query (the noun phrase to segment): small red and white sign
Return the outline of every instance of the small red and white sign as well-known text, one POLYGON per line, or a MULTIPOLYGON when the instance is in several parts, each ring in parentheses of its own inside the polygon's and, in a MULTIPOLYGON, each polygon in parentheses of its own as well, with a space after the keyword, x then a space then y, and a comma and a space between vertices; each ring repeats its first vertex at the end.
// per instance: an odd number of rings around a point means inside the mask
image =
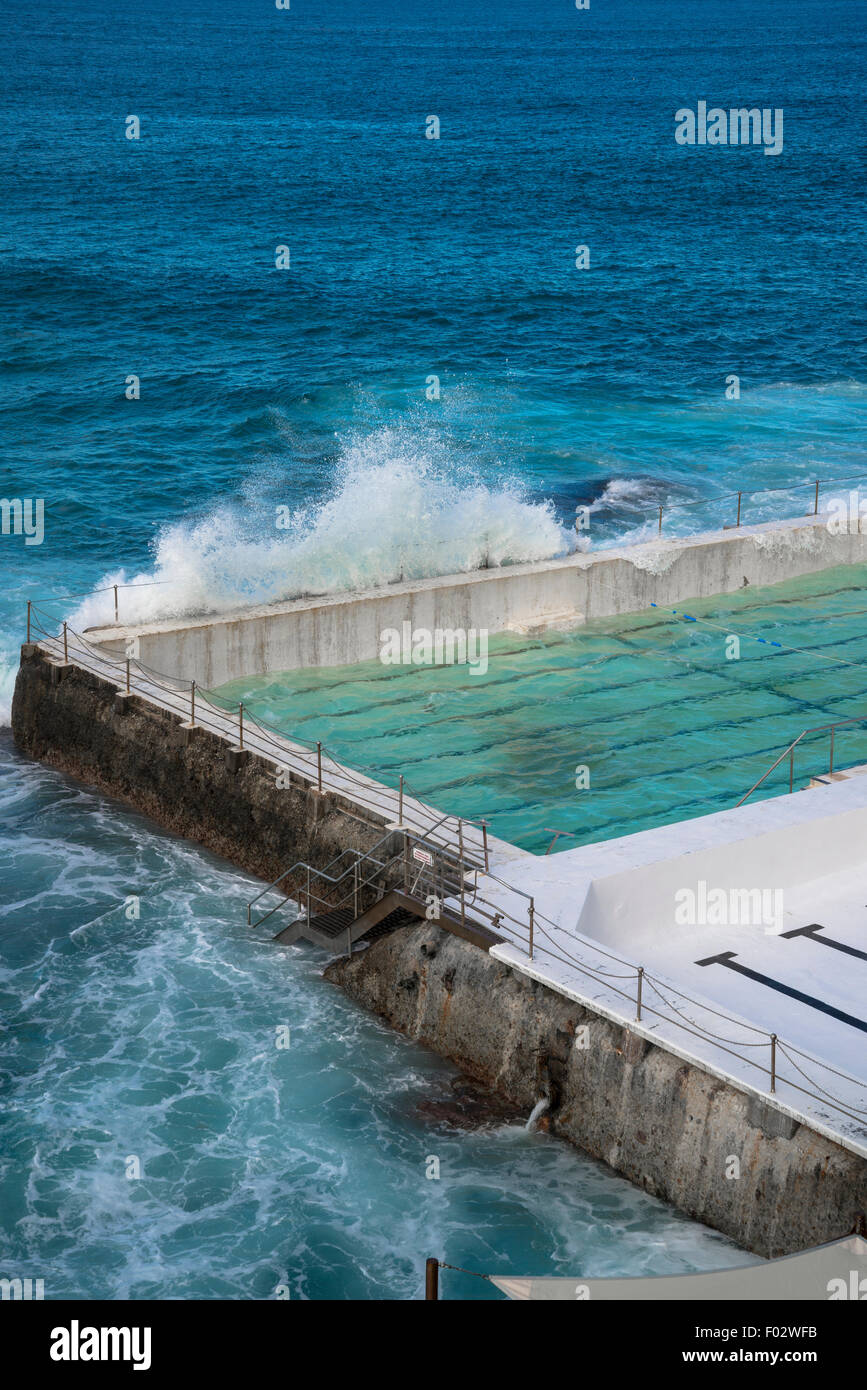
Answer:
POLYGON ((413 858, 422 863, 428 866, 432 866, 433 862, 433 858, 431 854, 415 846, 412 851, 413 858))

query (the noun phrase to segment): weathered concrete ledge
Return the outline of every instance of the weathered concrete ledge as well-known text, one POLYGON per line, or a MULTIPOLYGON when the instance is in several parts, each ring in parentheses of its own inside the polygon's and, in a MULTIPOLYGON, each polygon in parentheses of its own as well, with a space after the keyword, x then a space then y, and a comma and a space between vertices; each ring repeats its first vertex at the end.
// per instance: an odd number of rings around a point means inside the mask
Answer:
POLYGON ((541 1095, 549 1099, 549 1129, 604 1162, 631 1182, 765 1257, 778 1257, 850 1233, 858 1211, 867 1209, 867 1162, 749 1094, 500 963, 489 955, 427 923, 398 931, 351 958, 333 960, 324 973, 352 998, 402 1032, 436 1051, 528 1113, 541 1095), (736 1159, 741 1176, 730 1177, 736 1159))
MULTIPOLYGON (((527 631, 582 624, 587 621, 732 592, 747 586, 770 585, 839 565, 867 562, 867 532, 832 534, 821 515, 570 556, 564 558, 403 583, 358 592, 333 594, 210 616, 88 629, 88 641, 117 655, 129 638, 137 639, 139 660, 150 669, 213 688, 245 676, 315 666, 336 666, 377 659, 382 631, 400 628, 403 621, 427 630, 527 631)), ((125 591, 124 603, 134 603, 135 592, 125 591)))

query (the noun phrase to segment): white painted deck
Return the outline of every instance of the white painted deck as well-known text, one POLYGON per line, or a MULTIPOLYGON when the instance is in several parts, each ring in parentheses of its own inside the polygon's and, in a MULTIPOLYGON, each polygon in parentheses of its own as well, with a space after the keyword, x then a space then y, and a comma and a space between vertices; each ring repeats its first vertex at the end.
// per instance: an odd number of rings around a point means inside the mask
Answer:
POLYGON ((867 779, 856 778, 543 858, 496 850, 490 869, 535 896, 536 913, 551 922, 538 925, 533 962, 528 961, 525 937, 492 953, 521 971, 662 1043, 671 1051, 768 1098, 771 1032, 778 1034, 776 1105, 867 1157, 867 779), (677 925, 675 893, 703 881, 712 889, 783 889, 780 932, 761 925, 677 925), (722 963, 701 965, 697 962, 731 951, 735 963, 768 978, 759 982, 722 963), (644 966, 642 1023, 636 1023, 636 966, 644 966), (786 937, 783 933, 814 924, 822 926, 813 936, 786 937), (815 1004, 790 997, 774 985, 808 995, 815 1004), (862 1029, 827 1012, 831 1008, 865 1025, 862 1029))

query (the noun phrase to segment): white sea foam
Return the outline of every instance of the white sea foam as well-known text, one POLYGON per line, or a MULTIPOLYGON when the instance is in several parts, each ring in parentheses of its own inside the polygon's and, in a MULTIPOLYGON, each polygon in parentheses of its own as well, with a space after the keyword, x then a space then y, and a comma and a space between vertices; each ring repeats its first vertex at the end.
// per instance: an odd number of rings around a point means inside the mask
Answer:
POLYGON ((616 477, 608 481, 598 496, 589 506, 590 513, 601 512, 614 512, 620 521, 616 530, 606 531, 598 545, 598 549, 608 549, 616 546, 641 544, 657 533, 658 525, 657 514, 660 498, 659 485, 647 477, 636 478, 616 477))
POLYGON ((599 496, 590 505, 590 512, 613 507, 636 507, 649 512, 655 503, 659 487, 646 479, 614 478, 607 483, 599 496))
POLYGON ((10 652, 0 650, 0 728, 8 727, 11 722, 11 706, 15 682, 19 663, 18 651, 10 652))
MULTIPOLYGON (((153 570, 130 577, 123 569, 104 577, 103 585, 132 584, 137 588, 123 594, 122 617, 131 622, 222 611, 299 596, 371 587, 403 578, 412 579, 551 558, 576 548, 577 538, 558 523, 551 504, 528 501, 519 483, 506 479, 496 489, 446 460, 441 449, 409 432, 384 429, 352 442, 344 452, 332 494, 317 506, 285 508, 278 520, 277 505, 226 503, 200 519, 166 525, 157 537, 153 570)), ((86 600, 70 619, 79 629, 112 619, 113 602, 110 593, 86 600)))

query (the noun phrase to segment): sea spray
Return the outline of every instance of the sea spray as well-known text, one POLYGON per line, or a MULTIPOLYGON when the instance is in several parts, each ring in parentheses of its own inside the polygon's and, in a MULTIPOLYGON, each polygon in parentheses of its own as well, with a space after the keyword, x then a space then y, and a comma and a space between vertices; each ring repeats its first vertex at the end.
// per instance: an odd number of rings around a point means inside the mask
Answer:
POLYGON ((0 728, 8 727, 11 721, 11 710, 15 681, 18 668, 19 656, 18 651, 13 648, 10 652, 0 648, 0 728))
MULTIPOLYGON (((446 469, 441 451, 412 432, 382 429, 351 444, 343 454, 332 494, 319 504, 292 508, 275 501, 252 506, 226 502, 202 518, 165 525, 156 537, 154 570, 129 577, 122 569, 105 577, 103 585, 132 584, 123 594, 122 619, 137 622, 272 603, 300 596, 369 588, 402 579, 409 580, 551 558, 575 548, 578 539, 557 522, 551 503, 529 502, 519 484, 505 478, 495 489, 457 463, 446 469)), ((111 596, 87 598, 70 619, 79 628, 113 620, 111 596)))

